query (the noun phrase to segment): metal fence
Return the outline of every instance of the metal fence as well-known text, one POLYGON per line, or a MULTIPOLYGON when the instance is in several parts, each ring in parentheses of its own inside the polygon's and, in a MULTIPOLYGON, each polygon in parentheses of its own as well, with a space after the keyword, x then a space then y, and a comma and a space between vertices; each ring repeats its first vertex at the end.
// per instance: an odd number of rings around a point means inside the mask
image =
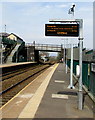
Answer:
MULTIPOLYGON (((95 71, 94 73, 91 69, 91 62, 89 62, 85 61, 87 62, 83 61, 82 66, 82 75, 83 85, 85 85, 89 92, 90 91, 93 95, 95 98, 95 71)), ((75 60, 73 62, 73 72, 76 76, 76 66, 79 65, 79 61, 75 60)), ((70 64, 71 60, 69 59, 68 58, 67 63, 67 64, 70 69, 70 64)))

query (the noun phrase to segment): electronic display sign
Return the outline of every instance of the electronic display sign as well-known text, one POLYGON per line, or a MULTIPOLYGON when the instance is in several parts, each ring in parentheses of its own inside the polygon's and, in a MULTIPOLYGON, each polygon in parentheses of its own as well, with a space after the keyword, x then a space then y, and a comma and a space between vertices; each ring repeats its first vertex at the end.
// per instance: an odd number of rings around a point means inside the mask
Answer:
POLYGON ((79 35, 79 24, 45 24, 45 36, 58 36, 71 37, 78 37, 79 35))

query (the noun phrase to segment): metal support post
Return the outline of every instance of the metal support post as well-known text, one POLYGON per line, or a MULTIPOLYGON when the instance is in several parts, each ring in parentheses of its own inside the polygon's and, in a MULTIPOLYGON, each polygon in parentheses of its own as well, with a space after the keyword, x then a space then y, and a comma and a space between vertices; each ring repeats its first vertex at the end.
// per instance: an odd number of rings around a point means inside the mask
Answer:
POLYGON ((29 47, 27 45, 27 62, 29 62, 29 55, 28 50, 29 52, 29 47))
POLYGON ((67 54, 66 57, 66 75, 68 72, 67 61, 67 54))
POLYGON ((63 54, 63 65, 65 65, 65 39, 61 39, 64 40, 63 49, 64 47, 63 54))
POLYGON ((2 64, 2 52, 3 52, 2 48, 2 44, 1 42, 0 49, 0 64, 2 64))
POLYGON ((66 75, 68 71, 67 62, 67 50, 68 38, 66 40, 66 75))
POLYGON ((64 40, 64 66, 65 64, 65 38, 64 40))
POLYGON ((79 59, 80 73, 79 82, 79 86, 78 99, 79 102, 78 105, 79 110, 82 110, 83 108, 83 97, 82 84, 82 40, 79 40, 79 44, 80 48, 79 47, 80 55, 79 59))
POLYGON ((71 65, 70 69, 71 67, 70 72, 70 86, 69 84, 68 88, 72 89, 76 88, 73 86, 73 44, 71 44, 71 65))
POLYGON ((18 61, 18 51, 17 49, 16 56, 16 64, 18 61))
POLYGON ((27 63, 28 61, 28 45, 27 47, 27 63))
POLYGON ((62 57, 63 64, 64 66, 64 45, 63 47, 63 59, 62 57))
POLYGON ((79 87, 78 98, 78 102, 79 100, 78 105, 78 109, 81 110, 83 109, 83 97, 82 84, 82 48, 83 34, 83 22, 81 18, 80 22, 79 27, 80 25, 80 29, 79 34, 80 32, 79 39, 79 58, 80 72, 79 83, 79 87))

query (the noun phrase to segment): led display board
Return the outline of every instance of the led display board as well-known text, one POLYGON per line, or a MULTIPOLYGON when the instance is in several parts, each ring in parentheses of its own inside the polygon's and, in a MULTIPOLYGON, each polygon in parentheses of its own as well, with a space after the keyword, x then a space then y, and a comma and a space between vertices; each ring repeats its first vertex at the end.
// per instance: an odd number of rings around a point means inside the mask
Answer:
POLYGON ((79 35, 79 24, 45 24, 45 36, 58 36, 71 37, 78 37, 79 35))

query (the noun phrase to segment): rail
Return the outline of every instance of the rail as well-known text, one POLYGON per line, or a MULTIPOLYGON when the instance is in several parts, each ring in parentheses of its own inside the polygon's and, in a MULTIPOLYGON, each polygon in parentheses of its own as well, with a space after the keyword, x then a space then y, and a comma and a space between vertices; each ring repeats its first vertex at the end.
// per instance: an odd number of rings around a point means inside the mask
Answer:
MULTIPOLYGON (((3 81, 2 82, 2 91, 0 91, 0 97, 2 94, 2 105, 1 106, 5 104, 13 97, 21 90, 23 89, 21 88, 23 88, 32 81, 33 81, 33 79, 37 77, 37 75, 41 74, 42 72, 43 71, 51 65, 39 65, 36 67, 31 68, 33 67, 31 67, 28 72, 27 69, 25 72, 25 69, 23 73, 22 71, 22 73, 15 76, 13 76, 13 78, 9 78, 7 81, 7 79, 3 81), (14 80, 12 79, 14 78, 14 80)), ((1 105, 1 101, 0 103, 1 105)))

